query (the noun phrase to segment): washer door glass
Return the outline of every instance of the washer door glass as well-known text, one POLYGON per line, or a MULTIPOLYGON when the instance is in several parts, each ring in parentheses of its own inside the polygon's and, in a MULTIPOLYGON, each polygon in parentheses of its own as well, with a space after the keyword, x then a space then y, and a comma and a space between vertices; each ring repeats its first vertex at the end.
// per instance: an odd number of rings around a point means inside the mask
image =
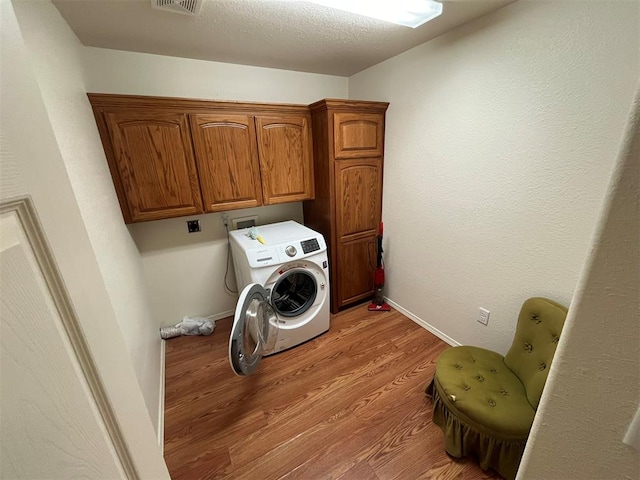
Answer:
POLYGON ((263 354, 273 349, 277 338, 278 323, 275 312, 268 300, 268 292, 260 284, 250 284, 242 291, 237 304, 229 344, 229 359, 232 368, 237 375, 249 375, 255 371, 263 354))
POLYGON ((302 269, 291 269, 284 274, 276 281, 271 294, 272 304, 277 313, 285 317, 294 317, 300 315, 308 310, 313 304, 316 298, 317 292, 317 284, 313 274, 306 270, 302 269))

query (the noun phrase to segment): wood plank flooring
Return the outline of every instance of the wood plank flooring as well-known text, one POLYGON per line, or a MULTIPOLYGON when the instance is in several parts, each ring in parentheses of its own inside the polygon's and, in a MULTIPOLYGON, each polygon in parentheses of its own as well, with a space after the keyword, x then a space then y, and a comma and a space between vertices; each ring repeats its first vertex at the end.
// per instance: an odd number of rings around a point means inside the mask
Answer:
POLYGON ((347 480, 436 479, 440 480, 463 479, 475 480, 501 478, 491 472, 483 472, 472 459, 457 460, 445 455, 443 433, 431 421, 431 404, 423 395, 424 388, 433 374, 437 357, 447 347, 445 343, 397 312, 370 312, 362 305, 333 316, 330 331, 300 346, 263 359, 256 374, 246 377, 235 377, 229 365, 227 353, 231 319, 218 320, 214 334, 208 337, 180 337, 168 340, 166 351, 165 458, 173 480, 219 479, 334 479, 347 480))

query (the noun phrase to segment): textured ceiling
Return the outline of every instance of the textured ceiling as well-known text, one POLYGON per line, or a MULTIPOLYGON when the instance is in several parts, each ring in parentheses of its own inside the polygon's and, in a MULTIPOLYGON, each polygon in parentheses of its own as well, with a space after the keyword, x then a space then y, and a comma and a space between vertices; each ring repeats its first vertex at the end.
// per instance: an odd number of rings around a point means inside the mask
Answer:
POLYGON ((113 49, 326 74, 349 76, 409 49, 471 20, 511 3, 516 0, 445 0, 443 15, 415 29, 343 12, 302 1, 282 0, 204 0, 199 16, 182 15, 152 8, 149 0, 53 0, 54 4, 84 45, 113 49))

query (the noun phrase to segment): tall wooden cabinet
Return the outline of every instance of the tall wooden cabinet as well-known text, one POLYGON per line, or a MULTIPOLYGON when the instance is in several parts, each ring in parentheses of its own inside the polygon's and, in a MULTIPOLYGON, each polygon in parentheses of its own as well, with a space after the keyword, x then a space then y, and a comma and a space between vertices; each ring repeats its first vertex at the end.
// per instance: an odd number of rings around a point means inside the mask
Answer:
POLYGON ((339 100, 322 100, 311 105, 315 186, 315 199, 303 202, 305 224, 322 233, 329 246, 330 262, 331 310, 334 314, 341 308, 372 297, 374 292, 373 280, 376 258, 376 238, 381 217, 385 113, 389 103, 339 100))
POLYGON ((125 222, 128 223, 298 201, 313 198, 314 194, 311 121, 308 105, 225 102, 157 97, 97 94, 89 94, 125 222))

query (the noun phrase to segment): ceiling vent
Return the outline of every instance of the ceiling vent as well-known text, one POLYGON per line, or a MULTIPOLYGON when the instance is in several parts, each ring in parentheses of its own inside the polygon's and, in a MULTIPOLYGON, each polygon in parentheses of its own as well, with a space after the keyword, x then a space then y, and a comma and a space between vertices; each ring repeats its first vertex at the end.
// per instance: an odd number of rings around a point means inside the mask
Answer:
POLYGON ((151 0, 151 4, 153 8, 160 9, 171 12, 194 16, 199 14, 202 6, 203 0, 151 0))

